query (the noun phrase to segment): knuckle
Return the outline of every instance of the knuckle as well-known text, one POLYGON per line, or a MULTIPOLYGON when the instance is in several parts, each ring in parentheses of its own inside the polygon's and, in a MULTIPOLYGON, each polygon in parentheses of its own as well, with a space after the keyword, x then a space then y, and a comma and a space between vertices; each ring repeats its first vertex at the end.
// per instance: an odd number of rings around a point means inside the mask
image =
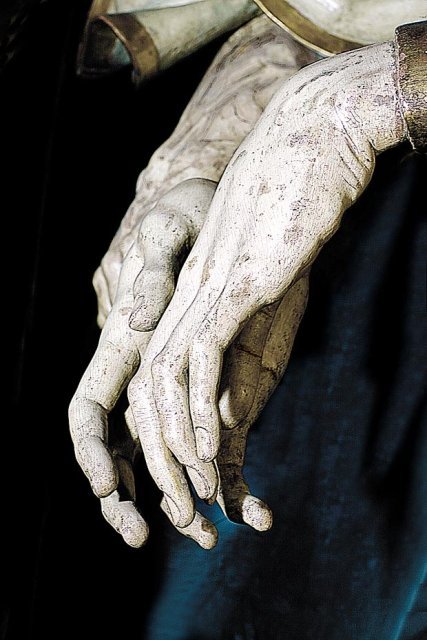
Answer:
POLYGON ((115 267, 120 266, 122 261, 115 251, 110 250, 102 257, 100 265, 95 272, 94 277, 98 275, 106 284, 111 277, 114 271, 115 267))
POLYGON ((200 352, 205 346, 206 337, 207 329, 209 328, 210 324, 207 319, 202 325, 196 332, 193 338, 190 350, 190 357, 197 357, 200 352))
POLYGON ((182 244, 188 236, 188 226, 182 214, 170 205, 166 206, 162 206, 161 200, 152 211, 150 211, 144 219, 141 224, 139 236, 139 241, 143 243, 152 244, 160 247, 169 247, 171 243, 175 243, 182 244))
POLYGON ((166 423, 163 428, 162 431, 163 436, 168 447, 172 452, 180 463, 185 463, 185 450, 183 444, 183 439, 179 435, 176 429, 168 423, 166 423))
POLYGON ((184 362, 182 356, 174 354, 171 349, 165 349, 154 358, 151 367, 151 371, 152 377, 155 383, 160 384, 167 378, 173 378, 178 383, 182 383, 182 376, 185 369, 184 362))
POLYGON ((141 383, 140 379, 136 376, 129 382, 127 392, 129 401, 131 405, 145 395, 145 387, 141 383))
POLYGON ((151 234, 158 232, 159 228, 163 227, 164 223, 164 216, 159 209, 158 205, 148 213, 144 218, 141 223, 140 230, 140 236, 144 239, 151 234))
POLYGON ((97 295, 100 295, 102 288, 105 283, 105 277, 101 268, 102 267, 98 267, 94 273, 92 280, 92 283, 97 295))
POLYGON ((163 379, 167 371, 167 356, 163 352, 155 357, 151 365, 151 373, 154 381, 158 381, 163 379))

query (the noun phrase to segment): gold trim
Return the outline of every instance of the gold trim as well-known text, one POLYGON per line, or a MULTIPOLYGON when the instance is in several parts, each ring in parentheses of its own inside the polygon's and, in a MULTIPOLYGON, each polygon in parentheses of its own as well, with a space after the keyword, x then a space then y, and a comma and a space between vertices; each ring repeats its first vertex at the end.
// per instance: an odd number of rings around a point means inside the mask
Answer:
POLYGON ((414 149, 427 152, 427 20, 410 24, 400 25, 395 32, 395 36, 398 71, 398 94, 400 107, 406 126, 409 139, 414 149))
POLYGON ((362 44, 343 39, 333 35, 322 29, 305 17, 294 8, 285 0, 255 0, 258 6, 277 24, 290 34, 298 41, 307 46, 311 49, 325 56, 329 56, 362 47, 362 44))
POLYGON ((111 0, 93 0, 89 11, 87 20, 90 21, 96 17, 102 14, 106 14, 112 3, 111 0))
MULTIPOLYGON (((114 69, 112 62, 114 47, 118 39, 122 42, 128 53, 133 67, 133 81, 137 84, 143 80, 152 76, 158 72, 160 64, 158 51, 149 33, 133 14, 129 13, 107 15, 94 13, 91 20, 87 23, 83 39, 79 47, 77 62, 77 71, 79 75, 86 77, 98 76, 111 73, 114 69)), ((96 0, 92 7, 96 4, 99 10, 103 2, 104 8, 108 3, 104 0, 96 0)))
POLYGON ((89 9, 82 37, 78 47, 76 66, 77 74, 84 76, 100 75, 100 73, 106 73, 108 66, 107 61, 110 48, 109 44, 105 42, 106 38, 102 38, 103 42, 100 43, 101 56, 104 61, 105 67, 101 71, 95 67, 98 56, 93 47, 91 40, 92 23, 95 18, 102 14, 107 12, 111 4, 111 0, 93 0, 89 9))
POLYGON ((124 14, 104 15, 98 17, 95 22, 101 21, 110 27, 115 36, 121 41, 126 48, 132 61, 133 69, 133 80, 137 83, 152 76, 158 72, 160 64, 159 55, 158 51, 151 36, 145 28, 136 18, 133 14, 122 13, 124 14))

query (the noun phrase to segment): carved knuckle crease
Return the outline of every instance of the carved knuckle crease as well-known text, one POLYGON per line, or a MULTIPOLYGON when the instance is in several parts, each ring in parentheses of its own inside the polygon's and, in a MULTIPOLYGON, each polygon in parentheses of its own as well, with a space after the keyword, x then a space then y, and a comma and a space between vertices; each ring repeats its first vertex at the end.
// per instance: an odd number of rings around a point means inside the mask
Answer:
POLYGON ((154 382, 161 382, 166 377, 172 377, 178 382, 184 369, 180 358, 175 357, 166 350, 155 357, 151 365, 151 372, 154 382))
POLYGON ((167 445, 177 458, 181 464, 185 463, 185 457, 183 447, 183 443, 182 439, 175 428, 168 422, 165 425, 162 431, 164 437, 167 445))
POLYGON ((128 388, 128 398, 131 404, 137 401, 144 399, 148 397, 148 392, 145 385, 141 381, 138 377, 134 377, 129 383, 128 388))

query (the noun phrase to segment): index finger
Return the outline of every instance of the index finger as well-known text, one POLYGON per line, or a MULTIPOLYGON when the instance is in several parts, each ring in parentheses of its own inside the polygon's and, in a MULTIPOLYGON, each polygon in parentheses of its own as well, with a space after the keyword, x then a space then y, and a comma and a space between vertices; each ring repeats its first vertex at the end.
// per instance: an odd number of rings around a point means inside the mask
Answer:
POLYGON ((80 382, 69 408, 70 430, 74 445, 77 460, 91 484, 94 493, 99 497, 105 497, 117 488, 118 474, 116 465, 108 447, 108 414, 115 405, 120 395, 139 365, 139 355, 137 347, 127 323, 127 318, 131 308, 132 292, 132 283, 142 264, 134 250, 126 258, 119 284, 118 296, 113 310, 107 320, 95 353, 80 382))
POLYGON ((121 348, 109 339, 108 327, 106 327, 97 349, 81 381, 69 407, 69 415, 70 431, 75 448, 76 458, 90 482, 93 490, 98 497, 105 497, 116 489, 118 476, 117 469, 108 447, 108 413, 115 405, 121 393, 137 369, 139 357, 136 347, 121 348))

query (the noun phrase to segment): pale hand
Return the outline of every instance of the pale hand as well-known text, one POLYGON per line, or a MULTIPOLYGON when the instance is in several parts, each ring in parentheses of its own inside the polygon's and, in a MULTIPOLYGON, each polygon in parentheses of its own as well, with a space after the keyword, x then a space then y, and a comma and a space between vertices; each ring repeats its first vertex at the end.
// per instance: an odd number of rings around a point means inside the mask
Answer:
MULTIPOLYGON (((200 229, 215 190, 215 183, 202 180, 189 180, 170 191, 143 221, 137 243, 132 246, 124 261, 116 299, 103 330, 98 348, 77 390, 70 407, 70 426, 78 461, 101 500, 102 512, 107 520, 131 546, 141 546, 147 538, 148 528, 135 504, 135 485, 133 467, 139 443, 138 432, 130 411, 126 412, 127 426, 118 437, 108 433, 108 415, 139 364, 151 337, 151 331, 140 332, 128 327, 129 314, 135 299, 149 321, 145 328, 149 328, 163 312, 172 294, 179 263, 177 258, 187 246, 191 246, 200 229), (120 495, 119 484, 125 492, 127 496, 120 495)), ((199 497, 217 499, 227 516, 261 530, 271 527, 271 513, 267 505, 251 494, 242 474, 247 433, 283 374, 305 306, 307 295, 307 279, 301 279, 287 294, 281 303, 264 310, 252 319, 230 349, 221 392, 224 424, 221 447, 216 466, 196 459, 196 465, 188 465, 186 455, 196 452, 183 452, 179 459, 185 466, 199 497)), ((217 539, 216 528, 199 513, 195 512, 181 465, 174 460, 160 440, 158 447, 143 446, 146 462, 158 485, 169 498, 162 500, 162 508, 182 532, 206 548, 214 546, 217 539), (177 522, 170 509, 170 494, 191 503, 191 516, 186 523, 177 522), (180 478, 180 485, 171 487, 162 479, 170 476, 180 478)))
MULTIPOLYGON (((176 526, 184 527, 192 521, 194 509, 189 488, 178 461, 189 469, 221 461, 222 426, 233 412, 228 395, 220 395, 224 354, 248 323, 291 292, 307 271, 323 245, 337 229, 344 211, 355 202, 371 179, 377 154, 399 143, 406 137, 396 97, 394 43, 385 43, 352 52, 311 65, 286 82, 272 100, 252 132, 241 145, 227 168, 216 192, 205 223, 179 277, 175 294, 154 332, 138 371, 128 386, 128 397, 141 444, 152 476, 167 496, 170 517, 176 526)), ((137 299, 131 318, 133 326, 143 330, 149 323, 146 304, 137 299)), ((211 475, 204 478, 209 485, 211 475)))
MULTIPOLYGON (((96 494, 101 496, 101 506, 105 517, 131 546, 141 546, 147 537, 148 528, 135 506, 134 458, 138 450, 138 437, 132 426, 131 414, 127 412, 128 429, 124 425, 119 436, 111 428, 108 434, 108 416, 137 367, 151 336, 129 330, 127 314, 134 303, 132 288, 136 275, 144 264, 144 276, 134 289, 139 300, 148 291, 150 296, 150 326, 154 326, 170 299, 181 257, 192 247, 215 185, 209 181, 218 179, 238 144, 252 128, 281 81, 314 59, 312 55, 264 17, 253 21, 234 34, 218 54, 171 137, 155 154, 138 181, 137 194, 94 279, 99 305, 98 322, 103 326, 114 302, 114 307, 105 326, 97 351, 82 380, 70 406, 70 424, 78 460, 91 481, 96 494), (207 176, 205 195, 201 194, 204 180, 182 183, 193 176, 207 176), (169 224, 171 207, 180 232, 176 234, 169 224), (133 245, 142 219, 143 223, 138 246, 133 245), (185 208, 180 212, 180 193, 185 195, 185 208), (119 292, 116 287, 122 270, 119 292)), ((297 326, 305 305, 306 291, 305 287, 294 289, 295 306, 300 309, 289 318, 290 305, 282 306, 259 326, 266 332, 272 322, 272 330, 265 338, 265 354, 255 401, 250 409, 247 383, 239 389, 238 380, 225 386, 224 398, 230 396, 229 408, 235 404, 234 414, 243 418, 245 410, 250 414, 234 433, 224 433, 221 468, 224 477, 218 499, 231 517, 265 529, 272 522, 268 507, 250 495, 241 475, 247 431, 263 406, 285 367, 297 326)), ((190 526, 180 530, 207 548, 215 543, 216 530, 197 515, 190 526)), ((245 349, 252 349, 249 330, 247 340, 236 354, 226 380, 234 381, 241 360, 247 359, 246 374, 250 369, 252 356, 243 354, 245 349)), ((252 330, 257 339, 263 336, 255 326, 252 330)), ((258 372, 261 362, 258 356, 253 363, 258 372)), ((230 422, 230 412, 225 412, 225 420, 230 422)), ((248 387, 251 394, 255 389, 254 383, 248 387)))

